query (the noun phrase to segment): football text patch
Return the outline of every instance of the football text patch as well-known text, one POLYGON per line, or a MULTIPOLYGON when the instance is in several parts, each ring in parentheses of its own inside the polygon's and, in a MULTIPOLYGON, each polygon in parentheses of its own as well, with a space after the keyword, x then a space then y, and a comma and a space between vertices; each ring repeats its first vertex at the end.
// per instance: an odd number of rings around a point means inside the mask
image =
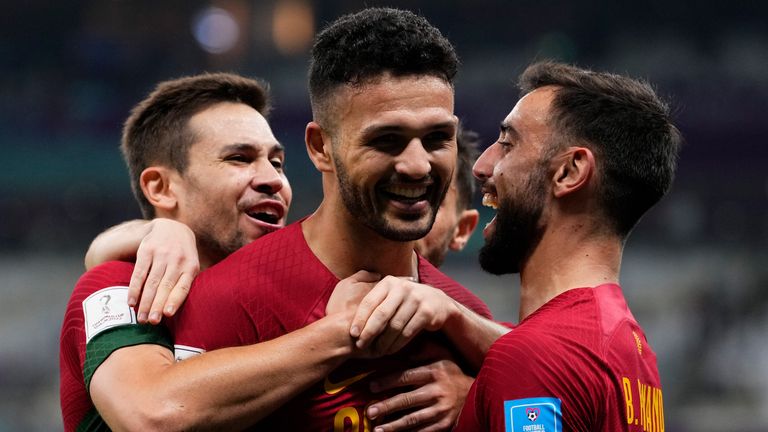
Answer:
POLYGON ((88 342, 96 335, 103 331, 117 326, 137 323, 135 312, 127 303, 128 287, 122 286, 115 286, 102 289, 88 296, 82 303, 85 322, 86 342, 88 342))
POLYGON ((539 397, 541 398, 532 398, 504 401, 505 428, 505 432, 562 432, 562 422, 561 403, 559 399, 555 398, 539 397))

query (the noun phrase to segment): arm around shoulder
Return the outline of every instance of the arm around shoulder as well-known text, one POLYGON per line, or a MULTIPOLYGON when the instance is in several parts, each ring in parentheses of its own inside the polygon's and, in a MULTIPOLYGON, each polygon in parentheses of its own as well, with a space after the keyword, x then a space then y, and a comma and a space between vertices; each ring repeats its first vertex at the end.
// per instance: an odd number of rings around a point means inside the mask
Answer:
POLYGON ((348 333, 350 314, 333 314, 303 328, 275 339, 249 346, 228 348, 207 352, 177 363, 169 349, 158 345, 140 345, 121 349, 111 354, 94 373, 90 388, 92 398, 100 414, 114 430, 214 430, 244 428, 260 420, 320 379, 352 355, 354 350, 354 344, 348 333))

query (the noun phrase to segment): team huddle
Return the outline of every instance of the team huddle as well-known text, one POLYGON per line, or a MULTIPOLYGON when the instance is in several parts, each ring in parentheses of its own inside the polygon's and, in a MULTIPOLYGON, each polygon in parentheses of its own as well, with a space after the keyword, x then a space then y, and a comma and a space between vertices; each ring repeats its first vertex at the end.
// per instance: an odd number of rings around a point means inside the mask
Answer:
POLYGON ((625 240, 642 215, 665 195, 673 180, 681 138, 670 118, 669 109, 647 82, 549 61, 530 64, 519 78, 521 97, 501 123, 498 139, 476 158, 476 135, 462 128, 454 112, 454 82, 459 62, 452 44, 424 18, 405 10, 370 8, 334 20, 317 35, 310 55, 309 85, 312 119, 305 127, 306 153, 322 177, 323 199, 315 211, 285 226, 293 194, 284 169, 285 155, 268 122, 270 98, 263 82, 228 73, 203 74, 163 82, 132 110, 123 130, 121 147, 144 219, 122 224, 99 235, 86 256, 87 271, 76 284, 65 314, 60 340, 61 404, 65 430, 151 430, 442 431, 664 431, 663 396, 655 354, 625 301, 618 279, 625 240), (484 229, 479 261, 483 269, 493 274, 520 273, 520 311, 517 325, 495 322, 487 306, 476 295, 438 270, 447 251, 462 249, 479 221, 471 206, 475 176, 486 204, 497 214, 484 229))

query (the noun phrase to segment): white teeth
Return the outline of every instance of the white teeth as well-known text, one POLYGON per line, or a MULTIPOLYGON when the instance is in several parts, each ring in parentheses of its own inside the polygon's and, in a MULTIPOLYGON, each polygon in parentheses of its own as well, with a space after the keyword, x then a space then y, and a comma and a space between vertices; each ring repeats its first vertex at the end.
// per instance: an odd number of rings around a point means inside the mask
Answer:
POLYGON ((395 186, 391 186, 385 189, 389 193, 407 198, 415 198, 424 195, 427 191, 427 187, 407 187, 395 186))
POLYGON ((485 193, 483 196, 482 201, 482 205, 488 207, 492 207, 490 208, 497 209, 498 207, 498 203, 495 195, 493 195, 489 193, 485 193))
POLYGON ((269 208, 261 208, 252 210, 247 213, 252 214, 257 214, 261 213, 276 217, 277 216, 277 212, 272 208, 267 207, 269 208))

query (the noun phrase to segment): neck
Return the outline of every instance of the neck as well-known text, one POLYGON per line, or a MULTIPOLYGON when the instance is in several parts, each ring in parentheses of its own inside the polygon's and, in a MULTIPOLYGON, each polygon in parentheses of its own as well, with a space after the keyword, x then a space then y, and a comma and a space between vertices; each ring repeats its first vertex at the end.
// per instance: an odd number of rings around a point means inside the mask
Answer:
POLYGON ((327 207, 324 202, 313 215, 302 223, 302 230, 309 247, 322 263, 336 276, 342 280, 360 270, 365 270, 385 275, 417 277, 417 259, 414 250, 415 242, 402 242, 385 239, 353 218, 345 211, 335 211, 327 207))
POLYGON ((623 243, 617 236, 602 234, 587 230, 583 225, 575 225, 559 229, 547 230, 534 251, 521 268, 521 287, 520 320, 524 319, 554 297, 570 289, 592 287, 608 283, 618 283, 623 243))

